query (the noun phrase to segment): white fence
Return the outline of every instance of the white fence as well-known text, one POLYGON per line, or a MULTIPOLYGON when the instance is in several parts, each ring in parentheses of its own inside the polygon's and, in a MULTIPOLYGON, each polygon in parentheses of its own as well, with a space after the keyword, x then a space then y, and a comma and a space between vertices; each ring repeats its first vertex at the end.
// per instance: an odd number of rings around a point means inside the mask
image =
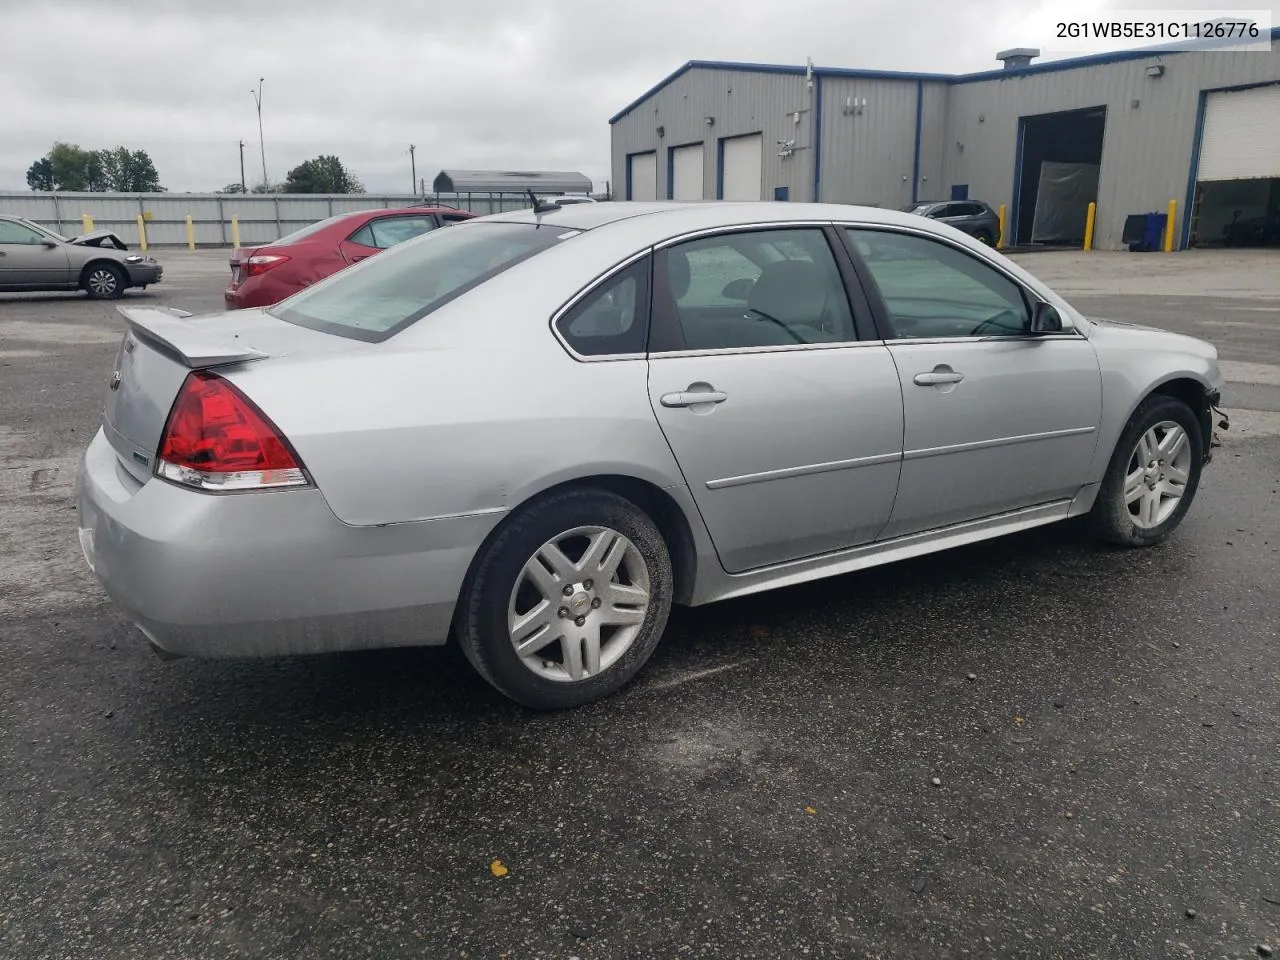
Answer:
POLYGON ((148 244, 158 246, 188 245, 187 216, 191 216, 196 246, 231 246, 233 217, 237 218, 240 242, 245 245, 265 244, 306 225, 337 214, 375 208, 402 207, 431 202, 484 214, 529 207, 528 198, 515 194, 470 194, 421 197, 412 195, 280 194, 265 195, 172 193, 14 192, 0 194, 0 213, 24 217, 66 236, 80 235, 85 216, 92 218, 94 229, 114 230, 130 247, 139 245, 137 218, 143 216, 148 244))

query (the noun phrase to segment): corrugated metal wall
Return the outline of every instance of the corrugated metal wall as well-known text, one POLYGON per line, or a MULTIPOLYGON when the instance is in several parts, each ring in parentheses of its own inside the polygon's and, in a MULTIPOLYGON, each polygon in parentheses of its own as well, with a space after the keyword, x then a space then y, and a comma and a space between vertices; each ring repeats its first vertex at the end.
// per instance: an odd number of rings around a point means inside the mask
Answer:
POLYGON ((832 76, 822 78, 824 126, 822 136, 821 201, 828 202, 865 204, 896 209, 912 201, 916 159, 917 105, 921 110, 920 197, 931 194, 942 174, 941 151, 947 92, 945 83, 923 81, 832 76))
MULTIPOLYGON (((69 237, 81 234, 83 214, 91 215, 95 229, 115 230, 132 247, 139 242, 136 220, 140 214, 145 217, 148 243, 159 246, 187 244, 185 217, 192 216, 197 246, 230 245, 232 236, 231 217, 238 218, 241 242, 246 245, 264 244, 311 223, 341 213, 408 206, 423 202, 423 198, 410 195, 264 195, 65 193, 0 193, 0 213, 25 217, 69 237)), ((527 198, 517 195, 468 194, 432 196, 428 200, 484 214, 529 207, 527 198)))
POLYGON ((716 198, 719 139, 758 132, 763 133, 763 199, 772 199, 775 187, 788 187, 791 200, 809 200, 812 195, 813 169, 813 92, 802 75, 693 68, 689 70, 612 125, 612 173, 615 196, 625 200, 627 155, 657 150, 658 198, 668 197, 670 148, 697 142, 704 143, 704 199, 716 198), (788 157, 779 157, 779 140, 795 140, 794 152, 788 157), (656 133, 659 126, 665 128, 662 138, 656 133), (705 123, 708 116, 715 118, 712 126, 705 123))
POLYGON ((946 183, 968 183, 970 196, 995 204, 1012 204, 1019 117, 1099 106, 1107 108, 1099 185, 1095 245, 1101 249, 1120 249, 1124 218, 1131 213, 1166 210, 1170 199, 1177 199, 1182 220, 1201 90, 1280 79, 1280 47, 1269 52, 1230 52, 1182 53, 1026 76, 957 83, 951 86, 945 171, 946 183), (1163 63, 1165 74, 1155 78, 1145 75, 1148 65, 1163 63))
POLYGON ((949 186, 945 178, 945 169, 947 138, 947 118, 950 100, 950 85, 939 82, 923 82, 922 107, 920 181, 917 200, 927 200, 936 198, 949 199, 949 186))
MULTIPOLYGON (((1011 225, 1019 117, 1102 106, 1107 108, 1094 243, 1100 249, 1120 249, 1124 218, 1131 213, 1165 209, 1176 198, 1183 219, 1200 91, 1280 80, 1280 45, 1267 52, 1204 52, 1167 54, 1028 75, 942 81, 859 77, 819 72, 822 91, 821 200, 900 206, 912 200, 918 86, 922 108, 918 198, 949 198, 952 184, 968 184, 969 197, 1007 206, 1011 225), (1147 77, 1146 68, 1158 62, 1166 67, 1162 77, 1147 77), (845 105, 854 98, 867 100, 860 114, 845 105)), ((791 122, 792 111, 810 109, 815 97, 800 73, 735 71, 697 67, 684 72, 619 119, 612 127, 612 171, 619 198, 625 196, 627 154, 658 149, 658 197, 667 196, 667 147, 706 139, 704 197, 716 197, 716 138, 759 131, 765 135, 764 196, 771 199, 773 186, 789 186, 792 201, 813 198, 812 113, 802 112, 799 126, 791 122), (795 137, 799 150, 786 161, 776 157, 775 141, 795 137), (715 116, 715 126, 706 127, 704 116, 715 116)))

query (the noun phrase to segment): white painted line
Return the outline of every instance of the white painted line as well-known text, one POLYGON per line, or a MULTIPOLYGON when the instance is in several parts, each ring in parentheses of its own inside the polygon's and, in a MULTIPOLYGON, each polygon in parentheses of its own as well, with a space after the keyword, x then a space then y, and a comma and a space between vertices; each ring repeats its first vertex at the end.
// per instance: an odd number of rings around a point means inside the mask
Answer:
POLYGON ((1234 383, 1274 386, 1280 386, 1280 366, 1249 362, 1219 360, 1219 367, 1226 381, 1234 383))
POLYGON ((734 663, 692 672, 666 680, 650 683, 647 688, 651 690, 659 690, 668 689, 734 669, 743 665, 749 661, 740 661, 734 663))

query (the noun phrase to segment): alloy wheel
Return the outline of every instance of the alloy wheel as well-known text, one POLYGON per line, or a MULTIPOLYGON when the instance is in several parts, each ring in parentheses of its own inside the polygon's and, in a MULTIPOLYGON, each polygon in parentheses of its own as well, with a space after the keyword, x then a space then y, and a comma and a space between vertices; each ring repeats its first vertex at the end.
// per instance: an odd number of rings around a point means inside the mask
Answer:
POLYGON ((1192 446, 1183 427, 1170 419, 1154 425, 1140 437, 1129 460, 1124 479, 1124 501, 1134 525, 1142 529, 1153 529, 1166 521, 1176 510, 1186 491, 1191 472, 1192 446))
POLYGON ((118 279, 114 272, 107 268, 101 266, 90 273, 87 285, 92 293, 100 297, 108 297, 114 293, 118 285, 118 279))
POLYGON ((508 608, 508 633, 521 663, 541 678, 561 682, 576 682, 594 678, 613 666, 639 638, 650 604, 650 575, 641 552, 630 539, 609 527, 593 526, 573 528, 544 543, 524 565, 511 592, 508 608))

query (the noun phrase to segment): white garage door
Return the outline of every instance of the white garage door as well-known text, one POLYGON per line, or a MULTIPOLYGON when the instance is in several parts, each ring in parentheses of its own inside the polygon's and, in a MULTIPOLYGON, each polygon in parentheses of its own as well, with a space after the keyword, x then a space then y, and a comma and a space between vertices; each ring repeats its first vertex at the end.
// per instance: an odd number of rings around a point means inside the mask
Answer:
POLYGON ((671 168, 673 179, 671 197, 679 201, 699 201, 703 199, 704 153, 703 143, 674 148, 672 152, 672 164, 671 168))
POLYGON ((759 201, 762 195, 762 174, 763 140, 760 134, 745 136, 723 140, 723 185, 722 196, 724 200, 759 201))
POLYGON ((1280 177, 1280 84, 1231 92, 1212 93, 1207 96, 1197 179, 1203 181, 1280 177))
POLYGON ((632 155, 628 158, 629 166, 629 194, 628 199, 639 201, 653 201, 657 199, 657 183, 656 152, 632 155))

